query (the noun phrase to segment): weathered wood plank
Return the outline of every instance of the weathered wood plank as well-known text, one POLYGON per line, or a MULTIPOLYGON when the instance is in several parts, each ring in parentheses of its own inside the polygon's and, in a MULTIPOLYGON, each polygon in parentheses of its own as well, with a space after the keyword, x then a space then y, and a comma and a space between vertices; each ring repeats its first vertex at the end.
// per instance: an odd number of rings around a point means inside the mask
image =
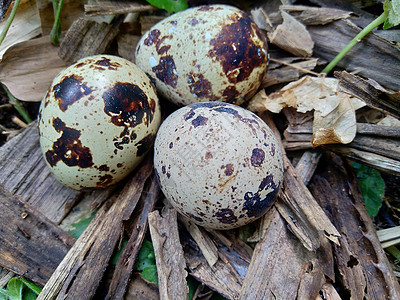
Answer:
POLYGON ((80 199, 81 193, 64 186, 53 177, 43 158, 39 143, 39 136, 36 128, 36 124, 32 123, 29 127, 5 144, 0 149, 0 186, 11 193, 20 196, 37 210, 41 212, 48 218, 55 223, 59 223, 68 212, 71 207, 80 199))
POLYGON ((148 157, 136 172, 125 184, 121 192, 115 194, 104 203, 92 221, 72 247, 44 287, 42 292, 37 299, 54 299, 58 297, 62 298, 67 296, 71 299, 90 299, 94 296, 115 248, 122 235, 125 221, 129 220, 141 195, 143 188, 145 182, 152 172, 152 163, 148 157))
POLYGON ((130 280, 135 262, 143 241, 148 228, 148 215, 153 209, 158 198, 159 192, 160 191, 155 176, 151 180, 150 186, 147 190, 143 192, 142 196, 138 203, 134 213, 133 221, 130 227, 129 238, 117 261, 110 286, 107 294, 106 299, 123 299, 130 280))
MULTIPOLYGON (((400 90, 399 70, 400 62, 400 48, 372 33, 371 33, 346 54, 346 55, 337 65, 345 69, 350 72, 357 70, 359 75, 373 79, 388 88, 395 90, 400 90)), ((323 26, 308 26, 307 28, 311 35, 314 42, 314 56, 330 61, 362 30, 348 19, 341 19, 323 26)))
POLYGON ((332 220, 341 233, 341 246, 334 245, 335 258, 339 271, 342 276, 344 288, 350 290, 353 299, 400 299, 400 287, 398 283, 387 258, 381 246, 371 219, 367 214, 356 178, 346 170, 349 169, 338 155, 332 154, 325 158, 330 162, 325 164, 325 168, 321 168, 321 172, 315 176, 310 184, 310 189, 332 220))
POLYGON ((160 299, 165 300, 173 299, 174 300, 188 299, 188 287, 186 281, 187 272, 185 270, 186 265, 185 263, 183 250, 179 237, 177 219, 177 214, 176 209, 165 207, 164 208, 160 215, 158 211, 151 212, 148 217, 149 221, 149 226, 155 254, 157 268, 160 299))
POLYGON ((17 274, 25 277, 40 285, 44 285, 75 241, 73 237, 66 233, 40 213, 16 196, 12 195, 0 187, 0 218, 3 222, 0 222, 0 265, 17 274))

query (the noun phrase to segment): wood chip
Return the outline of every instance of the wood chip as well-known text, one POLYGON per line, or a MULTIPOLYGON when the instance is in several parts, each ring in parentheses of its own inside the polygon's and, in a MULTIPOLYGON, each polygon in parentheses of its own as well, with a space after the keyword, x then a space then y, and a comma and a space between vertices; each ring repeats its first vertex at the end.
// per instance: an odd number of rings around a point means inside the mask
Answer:
POLYGON ((314 25, 322 25, 327 24, 335 20, 349 18, 352 14, 352 12, 345 10, 333 8, 325 7, 315 7, 299 5, 283 5, 279 8, 289 13, 302 23, 307 26, 314 25))
POLYGON ((212 239, 210 238, 204 230, 186 218, 181 216, 180 220, 188 231, 189 233, 195 241, 202 252, 208 263, 212 268, 218 260, 218 250, 212 239))
POLYGON ((153 177, 149 188, 143 194, 137 205, 136 212, 136 216, 135 216, 131 226, 132 229, 129 233, 129 238, 117 261, 110 286, 107 294, 106 299, 123 299, 132 273, 135 262, 143 241, 148 228, 148 215, 153 209, 159 194, 159 188, 155 177, 153 177))
POLYGON ((54 299, 58 297, 62 298, 67 296, 73 299, 91 299, 95 294, 111 257, 121 236, 124 227, 123 222, 129 220, 136 205, 141 195, 143 188, 145 182, 152 172, 152 164, 149 158, 147 158, 133 176, 129 179, 121 192, 115 194, 105 202, 89 225, 72 247, 44 287, 38 299, 54 299))
POLYGON ((146 281, 138 274, 134 275, 136 276, 133 276, 132 280, 129 285, 129 288, 126 295, 124 299, 143 300, 158 300, 160 299, 157 285, 154 283, 150 283, 146 281))
POLYGON ((111 0, 96 0, 89 3, 91 4, 85 4, 84 8, 85 10, 85 15, 89 16, 104 15, 112 15, 125 14, 139 12, 145 12, 157 10, 157 8, 151 5, 147 4, 143 4, 138 2, 111 0))
POLYGON ((312 39, 305 26, 290 15, 284 11, 282 11, 283 23, 277 26, 275 30, 269 37, 270 42, 275 45, 284 50, 296 56, 303 57, 310 57, 313 52, 314 43, 312 39))
POLYGON ((354 299, 373 298, 379 297, 385 299, 400 299, 400 287, 398 283, 387 258, 380 244, 372 221, 366 211, 356 177, 346 172, 348 168, 339 156, 333 154, 326 158, 328 162, 318 175, 314 176, 310 188, 313 194, 320 202, 336 227, 340 229, 341 236, 340 240, 341 246, 334 245, 335 260, 343 280, 344 288, 349 290, 354 299))
POLYGON ((39 143, 39 136, 34 122, 20 134, 5 144, 0 149, 0 186, 11 193, 20 196, 33 207, 37 210, 42 212, 47 218, 56 223, 60 223, 68 212, 81 197, 82 193, 66 187, 59 183, 51 173, 44 160, 39 143))
POLYGON ((104 53, 107 48, 119 32, 118 27, 123 18, 116 17, 110 25, 104 22, 100 23, 82 18, 77 19, 71 26, 60 44, 59 55, 62 59, 70 63, 75 62, 81 58, 97 54, 104 53))
POLYGON ((187 272, 185 270, 185 263, 183 251, 179 237, 177 221, 177 213, 175 209, 165 207, 160 215, 158 211, 155 211, 149 214, 149 224, 152 241, 153 242, 157 268, 160 299, 164 300, 171 299, 175 300, 188 299, 188 287, 186 281, 187 272))
MULTIPOLYGON (((339 78, 339 86, 347 92, 363 101, 369 106, 389 114, 398 119, 400 119, 400 83, 397 88, 397 92, 393 92, 386 90, 376 82, 373 80, 366 80, 358 76, 350 74, 344 71, 340 72, 335 72, 335 77, 339 78)), ((398 60, 396 65, 400 65, 400 60, 398 60)), ((396 80, 392 80, 395 85, 396 80)), ((390 76, 389 72, 386 76, 390 76)), ((400 55, 400 50, 398 54, 400 55)), ((396 78, 396 74, 394 78, 396 78)))
POLYGON ((334 277, 333 261, 329 243, 327 239, 317 253, 306 250, 296 237, 294 237, 288 229, 285 222, 276 209, 273 206, 267 216, 268 218, 267 227, 262 230, 266 232, 259 243, 255 247, 253 256, 242 287, 239 299, 314 299, 318 294, 322 284, 325 280, 325 274, 330 277, 334 277))
POLYGON ((58 227, 44 216, 18 197, 10 194, 0 187, 0 218, 3 222, 0 222, 0 265, 40 285, 44 285, 67 253, 69 249, 73 244, 75 239, 58 227))

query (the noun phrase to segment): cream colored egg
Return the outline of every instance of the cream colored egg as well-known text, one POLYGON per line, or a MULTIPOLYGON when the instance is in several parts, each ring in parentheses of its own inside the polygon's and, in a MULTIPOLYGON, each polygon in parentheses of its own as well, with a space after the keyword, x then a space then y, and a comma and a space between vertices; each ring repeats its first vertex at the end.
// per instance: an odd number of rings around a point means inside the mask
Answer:
POLYGON ((74 189, 98 187, 106 187, 115 183, 130 173, 140 162, 144 157, 147 151, 152 148, 155 136, 161 121, 161 114, 158 100, 155 90, 146 74, 131 62, 119 57, 107 55, 98 55, 85 58, 64 70, 55 78, 50 88, 42 101, 39 113, 38 125, 41 147, 47 164, 56 178, 62 183, 74 189))
POLYGON ((272 205, 276 199, 283 177, 283 161, 281 151, 276 139, 271 130, 264 121, 250 111, 238 106, 217 101, 192 104, 181 108, 170 115, 162 124, 157 134, 155 144, 154 165, 161 189, 168 200, 179 212, 201 226, 217 229, 230 229, 247 224, 262 216, 272 205))
POLYGON ((267 45, 263 35, 257 26, 246 13, 234 7, 226 5, 206 5, 188 9, 184 11, 174 14, 155 25, 141 38, 136 49, 136 64, 153 79, 159 93, 174 103, 180 105, 185 105, 198 102, 218 100, 236 104, 240 104, 249 99, 256 93, 266 72, 267 64, 267 45))

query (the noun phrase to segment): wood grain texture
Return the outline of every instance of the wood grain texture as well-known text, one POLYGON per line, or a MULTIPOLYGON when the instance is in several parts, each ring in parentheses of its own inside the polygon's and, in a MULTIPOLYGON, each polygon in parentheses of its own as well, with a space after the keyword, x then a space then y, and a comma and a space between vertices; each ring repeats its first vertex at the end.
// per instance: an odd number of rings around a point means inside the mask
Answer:
POLYGON ((124 222, 129 220, 141 195, 143 188, 145 182, 152 172, 152 164, 150 160, 146 159, 136 173, 125 182, 125 186, 120 193, 116 193, 104 203, 92 221, 72 247, 44 287, 42 292, 39 296, 37 300, 48 299, 62 298, 67 296, 71 299, 90 299, 94 296, 113 253, 122 235, 124 222))
POLYGON ((182 247, 179 237, 177 219, 177 214, 176 210, 172 208, 164 207, 161 214, 157 211, 150 213, 148 217, 151 237, 153 242, 157 268, 160 299, 165 300, 175 300, 188 299, 188 287, 186 281, 187 273, 185 269, 186 265, 182 247))
POLYGON ((43 286, 57 267, 75 241, 74 238, 62 230, 39 212, 26 203, 20 198, 9 193, 0 187, 0 229, 0 265, 38 284, 43 286))
POLYGON ((337 155, 332 154, 324 159, 329 161, 313 179, 310 185, 310 189, 332 220, 341 233, 340 246, 334 245, 334 249, 336 264, 343 279, 344 288, 350 290, 353 299, 400 299, 400 287, 394 275, 388 260, 381 246, 371 219, 367 214, 356 178, 348 171, 350 167, 337 155))
MULTIPOLYGON (((370 32, 363 40, 350 50, 342 60, 337 65, 345 69, 350 72, 358 70, 360 75, 374 80, 386 87, 395 90, 400 90, 400 80, 392 80, 399 77, 400 53, 400 48, 370 32)), ((314 55, 328 61, 330 61, 362 30, 348 19, 341 19, 323 26, 308 26, 307 28, 311 35, 314 42, 314 55)))
POLYGON ((129 282, 132 274, 134 265, 146 233, 148 229, 148 216, 153 210, 160 191, 155 176, 151 180, 150 185, 143 193, 138 203, 134 213, 132 224, 129 231, 129 238, 116 263, 115 269, 107 295, 105 299, 123 299, 128 287, 129 282))
POLYGON ((43 158, 39 143, 39 137, 35 123, 31 123, 29 127, 0 148, 0 187, 13 194, 20 196, 34 208, 42 213, 53 222, 59 223, 68 212, 71 207, 80 199, 81 193, 64 186, 53 177, 43 158))

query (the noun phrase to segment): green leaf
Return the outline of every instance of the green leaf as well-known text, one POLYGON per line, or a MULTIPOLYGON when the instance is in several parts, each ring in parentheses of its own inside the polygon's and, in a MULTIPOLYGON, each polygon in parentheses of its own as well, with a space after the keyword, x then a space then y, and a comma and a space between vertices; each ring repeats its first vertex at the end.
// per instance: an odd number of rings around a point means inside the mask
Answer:
POLYGON ((189 287, 188 298, 190 300, 193 298, 194 294, 196 291, 200 283, 191 276, 189 274, 186 279, 188 287, 189 287))
POLYGON ((360 187, 363 195, 364 200, 368 214, 373 218, 377 215, 382 205, 382 200, 384 195, 385 189, 385 183, 378 171, 363 165, 355 163, 353 165, 357 173, 357 177, 359 180, 360 187))
POLYGON ((34 293, 34 294, 39 295, 41 293, 42 289, 33 283, 21 277, 20 279, 28 289, 34 293))
POLYGON ((139 271, 143 271, 145 268, 156 264, 155 260, 154 249, 152 243, 149 241, 145 240, 143 243, 138 255, 138 258, 135 264, 134 268, 139 271))
POLYGON ((14 277, 15 278, 10 279, 7 285, 8 295, 8 297, 12 300, 22 300, 22 294, 24 285, 23 285, 22 281, 18 278, 14 277))
POLYGON ((112 257, 110 261, 110 262, 112 265, 116 265, 117 262, 120 255, 122 251, 125 247, 128 241, 125 239, 124 239, 121 244, 121 245, 120 249, 115 252, 112 257))
POLYGON ((155 257, 153 245, 150 241, 146 240, 143 243, 138 255, 138 258, 134 266, 134 270, 142 271, 141 274, 142 278, 150 282, 158 283, 157 272, 155 257))
POLYGON ((391 6, 389 12, 388 19, 390 23, 392 26, 396 26, 400 24, 400 0, 392 0, 391 2, 391 6))
POLYGON ((26 300, 36 300, 37 298, 37 294, 31 290, 26 288, 26 290, 24 287, 23 298, 21 299, 26 300))
POLYGON ((169 12, 169 13, 178 12, 184 10, 188 8, 188 5, 186 1, 184 0, 145 0, 152 5, 165 10, 169 12))
POLYGON ((142 278, 150 282, 157 283, 158 283, 157 270, 156 265, 151 265, 146 267, 145 267, 141 273, 142 278))
POLYGON ((83 232, 87 227, 91 221, 94 217, 95 213, 93 213, 89 218, 83 219, 76 223, 71 225, 76 229, 70 230, 67 232, 73 236, 73 237, 77 239, 83 232))

